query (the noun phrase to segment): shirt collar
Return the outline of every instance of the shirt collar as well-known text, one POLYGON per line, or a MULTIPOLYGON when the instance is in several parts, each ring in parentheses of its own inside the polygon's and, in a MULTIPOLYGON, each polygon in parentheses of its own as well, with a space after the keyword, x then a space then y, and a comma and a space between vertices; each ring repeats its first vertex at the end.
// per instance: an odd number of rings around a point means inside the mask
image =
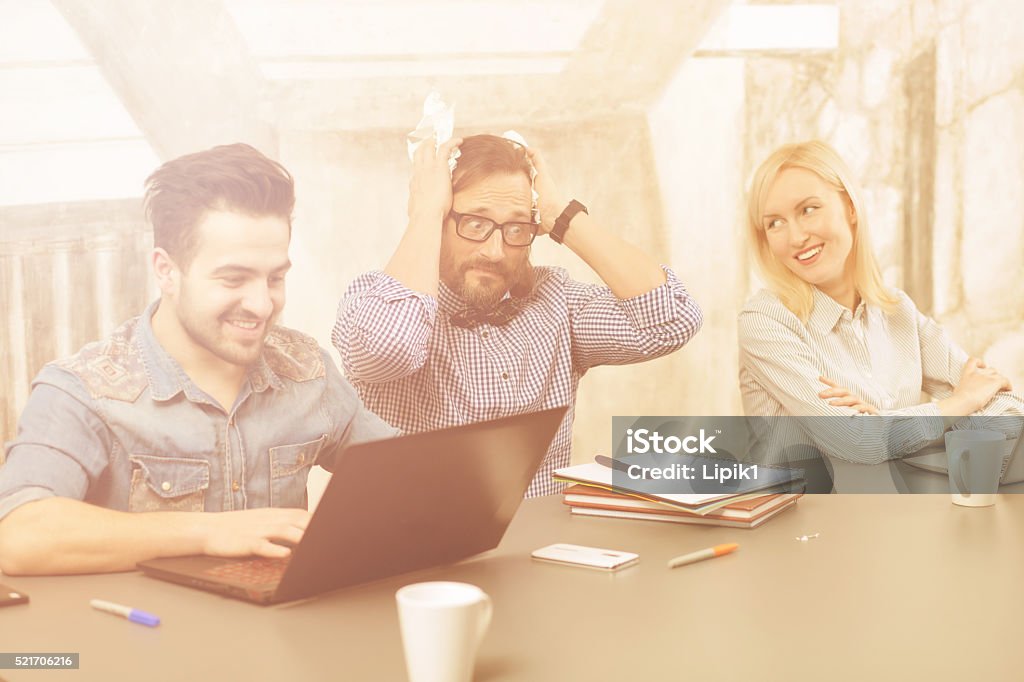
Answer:
MULTIPOLYGON (((181 366, 163 347, 156 338, 152 326, 151 319, 162 299, 157 299, 146 307, 140 318, 135 336, 137 349, 143 362, 153 398, 158 401, 167 401, 182 392, 192 402, 209 402, 209 398, 192 380, 181 366)), ((252 392, 262 392, 269 388, 279 389, 284 387, 282 380, 269 368, 263 353, 257 363, 248 370, 248 382, 252 392)), ((247 393, 244 386, 241 395, 247 393)), ((228 410, 232 406, 223 406, 228 410)))
POLYGON ((813 306, 808 321, 809 326, 813 326, 823 332, 831 332, 844 316, 851 320, 860 318, 866 314, 867 310, 865 302, 861 300, 855 311, 851 311, 817 288, 812 286, 813 298, 813 306))
POLYGON ((270 388, 277 390, 284 388, 284 383, 269 366, 266 360, 264 351, 260 356, 256 364, 249 369, 248 378, 253 391, 257 393, 260 393, 270 388))
POLYGON ((442 281, 439 282, 438 300, 439 308, 449 316, 464 307, 463 299, 453 291, 442 281))

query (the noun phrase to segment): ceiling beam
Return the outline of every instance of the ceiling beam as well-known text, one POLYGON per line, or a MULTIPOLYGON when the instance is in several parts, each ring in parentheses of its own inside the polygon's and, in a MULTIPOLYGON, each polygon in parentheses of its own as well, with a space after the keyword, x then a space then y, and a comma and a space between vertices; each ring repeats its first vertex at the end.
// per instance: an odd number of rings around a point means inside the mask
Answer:
POLYGON ((685 59, 692 55, 714 22, 730 4, 730 0, 691 0, 667 2, 660 0, 608 0, 597 18, 589 28, 562 75, 563 84, 568 87, 574 82, 586 82, 585 99, 580 105, 607 109, 622 106, 645 111, 655 102, 685 59))
POLYGON ((644 114, 657 100, 684 60, 691 56, 714 22, 729 5, 730 0, 608 0, 562 68, 556 72, 484 75, 473 68, 472 57, 451 58, 456 64, 462 58, 470 72, 464 75, 403 75, 401 64, 391 64, 368 56, 364 75, 359 74, 359 60, 344 61, 353 75, 336 77, 272 79, 266 94, 278 113, 281 129, 342 130, 412 128, 418 119, 425 95, 434 87, 455 106, 456 127, 540 125, 586 119, 597 119, 644 114))
POLYGON ((413 129, 420 118, 425 97, 434 88, 454 107, 456 128, 468 126, 511 126, 558 121, 560 102, 557 76, 543 74, 534 76, 512 75, 486 76, 404 76, 327 80, 273 81, 269 91, 279 112, 281 129, 336 131, 374 129, 413 129))
POLYGON ((100 69, 158 155, 164 160, 219 144, 245 141, 272 157, 277 155, 277 141, 274 127, 262 118, 260 100, 265 82, 228 10, 217 0, 52 0, 96 61, 100 69))

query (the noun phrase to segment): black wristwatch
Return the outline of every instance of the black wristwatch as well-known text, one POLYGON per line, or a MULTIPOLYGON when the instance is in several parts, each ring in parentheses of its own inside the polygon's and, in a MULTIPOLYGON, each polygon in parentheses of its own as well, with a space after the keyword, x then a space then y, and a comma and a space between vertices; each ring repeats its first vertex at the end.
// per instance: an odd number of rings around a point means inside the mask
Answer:
POLYGON ((588 213, 587 208, 581 203, 574 199, 568 205, 556 220, 550 233, 550 237, 557 243, 562 244, 567 230, 571 221, 579 212, 588 213))

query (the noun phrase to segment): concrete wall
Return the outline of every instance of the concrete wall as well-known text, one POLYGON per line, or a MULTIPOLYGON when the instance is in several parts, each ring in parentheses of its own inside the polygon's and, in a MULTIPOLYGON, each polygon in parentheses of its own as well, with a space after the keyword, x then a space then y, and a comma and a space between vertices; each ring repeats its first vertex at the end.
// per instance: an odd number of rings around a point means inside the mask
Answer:
MULTIPOLYGON (((742 164, 745 121, 744 63, 739 58, 691 59, 684 63, 648 116, 655 153, 651 181, 659 185, 671 257, 679 275, 702 306, 705 318, 703 331, 674 358, 678 370, 657 388, 656 399, 661 408, 649 414, 722 415, 742 414, 738 383, 736 316, 747 292, 748 272, 742 241, 743 187, 742 164)), ((627 414, 645 414, 636 410, 627 414)))
POLYGON ((841 30, 839 50, 831 54, 798 58, 755 58, 747 61, 747 133, 744 166, 747 177, 769 151, 784 142, 819 137, 837 146, 864 187, 875 247, 888 283, 904 288, 924 310, 946 325, 968 353, 982 356, 1020 385, 1024 378, 1024 281, 1017 275, 1024 255, 1024 4, 991 0, 909 0, 871 2, 840 0, 841 30))

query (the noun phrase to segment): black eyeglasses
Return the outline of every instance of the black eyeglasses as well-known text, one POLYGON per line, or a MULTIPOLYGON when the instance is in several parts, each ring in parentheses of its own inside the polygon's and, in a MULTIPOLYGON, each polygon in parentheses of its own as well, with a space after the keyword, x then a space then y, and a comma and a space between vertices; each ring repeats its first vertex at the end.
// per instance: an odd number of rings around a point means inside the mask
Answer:
POLYGON ((529 246, 535 238, 539 224, 531 222, 508 222, 499 224, 485 217, 469 214, 458 213, 453 210, 449 214, 456 222, 456 231, 458 235, 468 240, 479 242, 487 241, 495 230, 500 230, 503 242, 509 246, 518 247, 529 246))

